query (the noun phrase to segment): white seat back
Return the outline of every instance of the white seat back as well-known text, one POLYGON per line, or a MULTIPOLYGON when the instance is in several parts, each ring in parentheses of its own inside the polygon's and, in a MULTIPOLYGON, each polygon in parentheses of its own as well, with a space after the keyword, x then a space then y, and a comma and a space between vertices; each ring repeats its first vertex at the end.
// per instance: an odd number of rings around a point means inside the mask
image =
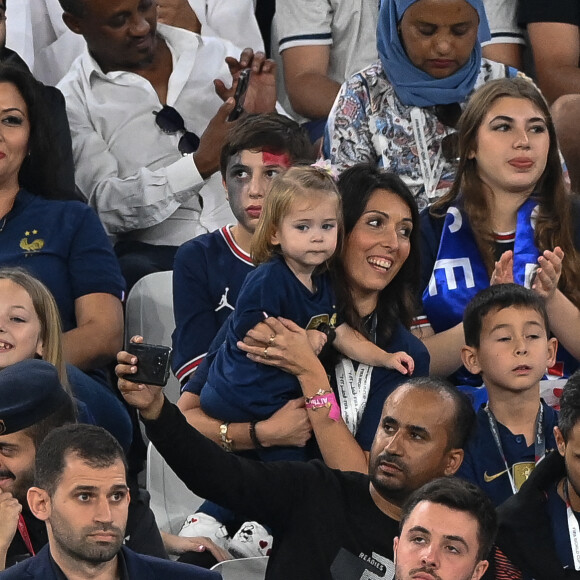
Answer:
POLYGON ((218 571, 222 574, 223 580, 264 580, 268 559, 267 555, 262 557, 257 557, 228 560, 220 562, 210 569, 218 571))
MULTIPOLYGON (((125 344, 129 341, 131 337, 137 334, 143 336, 145 343, 169 346, 172 344, 171 335, 175 327, 172 296, 172 271, 150 274, 139 280, 131 290, 128 296, 126 303, 125 344)), ((165 391, 169 401, 176 402, 180 393, 180 386, 178 380, 171 374, 165 391)))

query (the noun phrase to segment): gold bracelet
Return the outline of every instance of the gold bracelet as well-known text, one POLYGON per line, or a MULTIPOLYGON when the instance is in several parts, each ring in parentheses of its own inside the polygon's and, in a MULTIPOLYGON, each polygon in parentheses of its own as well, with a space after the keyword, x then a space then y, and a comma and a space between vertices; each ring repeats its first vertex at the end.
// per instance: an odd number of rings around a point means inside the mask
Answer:
POLYGON ((332 393, 332 390, 319 389, 316 393, 316 394, 311 397, 305 397, 305 403, 307 404, 311 403, 312 399, 314 399, 319 396, 327 394, 332 393))
POLYGON ((221 445, 223 449, 227 452, 232 452, 233 448, 233 439, 228 438, 228 434, 229 422, 224 422, 226 423, 221 424, 219 429, 220 433, 221 445))

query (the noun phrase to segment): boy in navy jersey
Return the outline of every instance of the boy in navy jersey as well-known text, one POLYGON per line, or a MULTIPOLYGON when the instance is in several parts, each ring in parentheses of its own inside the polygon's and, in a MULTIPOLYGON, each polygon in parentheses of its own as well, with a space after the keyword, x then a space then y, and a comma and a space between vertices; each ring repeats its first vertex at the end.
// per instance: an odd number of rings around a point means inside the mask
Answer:
POLYGON ((176 255, 173 274, 173 296, 176 327, 173 337, 173 372, 183 386, 207 354, 208 348, 217 332, 234 308, 240 288, 247 274, 254 269, 249 253, 250 243, 272 180, 278 174, 286 171, 291 164, 300 161, 313 162, 313 152, 306 133, 291 119, 273 113, 261 115, 250 115, 240 121, 231 131, 222 150, 220 163, 223 182, 229 203, 237 222, 210 233, 199 236, 182 245, 176 255))
POLYGON ((516 284, 500 284, 491 286, 477 294, 466 308, 463 321, 466 345, 462 348, 462 361, 470 372, 481 375, 488 392, 489 402, 480 408, 477 415, 477 429, 465 446, 465 458, 458 475, 480 486, 497 506, 517 491, 546 452, 556 447, 552 430, 557 422, 557 413, 540 399, 540 381, 547 368, 553 366, 558 339, 549 337, 548 319, 543 299, 534 292, 516 284))

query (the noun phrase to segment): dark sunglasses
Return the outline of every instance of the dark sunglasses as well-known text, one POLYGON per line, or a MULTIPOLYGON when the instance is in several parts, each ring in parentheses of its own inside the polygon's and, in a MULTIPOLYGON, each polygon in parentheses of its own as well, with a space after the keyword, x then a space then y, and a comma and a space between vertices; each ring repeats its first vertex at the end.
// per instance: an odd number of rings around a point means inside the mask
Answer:
POLYGON ((157 125, 164 133, 169 134, 183 133, 178 144, 178 148, 182 155, 193 153, 198 149, 200 142, 199 137, 194 133, 186 130, 184 121, 182 117, 176 109, 168 105, 164 105, 160 111, 153 111, 157 125))
MULTIPOLYGON (((461 105, 457 102, 443 105, 436 105, 434 108, 434 113, 440 123, 448 127, 457 129, 462 112, 461 105)), ((442 153, 445 159, 451 162, 456 162, 459 156, 459 144, 458 133, 456 132, 444 137, 441 142, 441 147, 442 153)))

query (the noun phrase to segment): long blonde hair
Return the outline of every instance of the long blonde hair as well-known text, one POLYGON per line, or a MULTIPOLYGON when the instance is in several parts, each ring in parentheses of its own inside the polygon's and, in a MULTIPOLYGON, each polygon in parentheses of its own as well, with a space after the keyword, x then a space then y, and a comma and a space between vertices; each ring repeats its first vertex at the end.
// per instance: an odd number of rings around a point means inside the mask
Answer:
POLYGON ((477 133, 486 115, 497 100, 506 97, 528 100, 541 112, 545 120, 549 138, 549 145, 546 166, 532 194, 533 198, 538 200, 539 206, 535 229, 535 244, 540 252, 560 246, 565 254, 559 286, 563 292, 576 306, 580 308, 580 258, 574 246, 573 235, 571 199, 565 187, 554 125, 547 103, 530 79, 517 78, 488 81, 470 99, 461 117, 459 127, 459 146, 460 158, 456 178, 450 191, 433 204, 430 210, 431 215, 440 216, 461 196, 462 208, 467 215, 478 246, 489 274, 494 270, 494 233, 489 222, 489 208, 485 191, 487 187, 480 178, 476 158, 469 159, 470 153, 477 150, 477 133))
POLYGON ((73 396, 69 384, 63 355, 61 319, 57 304, 52 294, 44 284, 24 269, 19 267, 1 267, 0 272, 0 279, 9 280, 24 289, 30 297, 36 314, 40 322, 40 338, 43 344, 43 354, 42 359, 54 365, 58 372, 61 383, 69 395, 73 396))
POLYGON ((310 166, 295 166, 274 179, 269 193, 265 201, 262 212, 251 243, 251 254, 253 262, 257 265, 266 262, 271 259, 274 254, 280 252, 279 246, 272 244, 272 238, 284 217, 288 214, 293 203, 298 199, 313 199, 325 197, 334 197, 337 202, 337 249, 334 255, 339 255, 342 246, 343 234, 343 225, 340 196, 335 183, 332 178, 326 171, 310 166))

